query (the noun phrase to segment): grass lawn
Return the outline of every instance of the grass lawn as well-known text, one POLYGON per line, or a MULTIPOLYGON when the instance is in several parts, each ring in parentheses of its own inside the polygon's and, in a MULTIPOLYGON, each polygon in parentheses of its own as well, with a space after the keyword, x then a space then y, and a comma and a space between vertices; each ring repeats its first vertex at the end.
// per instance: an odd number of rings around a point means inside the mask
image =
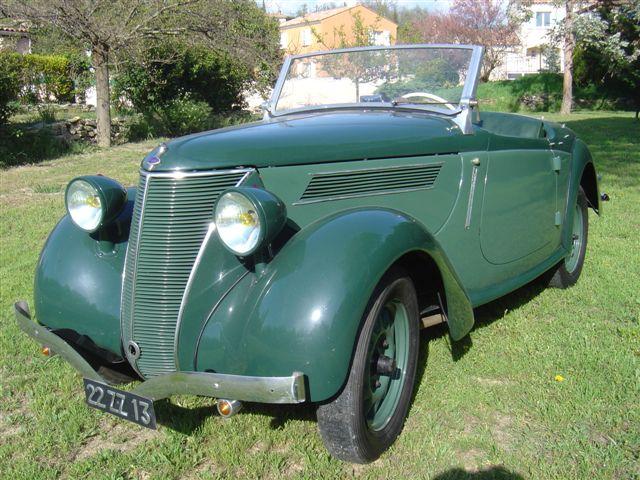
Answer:
POLYGON ((149 431, 85 407, 81 378, 59 358, 42 358, 37 345, 18 330, 11 311, 15 299, 32 299, 32 280, 37 257, 48 234, 64 211, 63 191, 69 179, 78 174, 101 173, 134 185, 141 157, 158 142, 130 144, 104 151, 100 150, 0 172, 0 273, 1 289, 0 342, 0 477, 14 479, 67 478, 338 478, 531 479, 640 479, 640 126, 631 113, 600 112, 548 117, 566 122, 590 145, 603 179, 600 186, 612 197, 602 218, 590 213, 590 235, 586 263, 579 284, 567 291, 544 289, 536 283, 477 310, 478 323, 465 343, 452 345, 439 328, 423 331, 418 387, 404 430, 394 447, 371 466, 352 466, 329 458, 317 434, 313 408, 248 405, 241 414, 227 421, 216 416, 212 399, 179 396, 157 404, 159 431, 149 431))

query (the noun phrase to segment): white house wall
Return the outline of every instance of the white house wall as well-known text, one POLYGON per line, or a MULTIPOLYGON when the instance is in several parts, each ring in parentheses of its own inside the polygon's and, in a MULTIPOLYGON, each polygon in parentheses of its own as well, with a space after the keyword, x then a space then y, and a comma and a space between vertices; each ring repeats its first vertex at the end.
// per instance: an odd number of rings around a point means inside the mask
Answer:
MULTIPOLYGON (((519 36, 521 40, 521 46, 505 51, 504 64, 492 72, 491 80, 512 79, 524 75, 536 73, 546 67, 545 57, 539 53, 531 54, 533 49, 539 51, 539 47, 550 44, 549 34, 553 27, 564 19, 565 15, 564 5, 559 7, 549 2, 545 3, 533 3, 530 7, 532 15, 529 21, 521 25, 519 36), (536 21, 538 13, 550 12, 550 26, 537 26, 536 21)), ((560 53, 560 67, 562 72, 564 55, 563 46, 559 45, 560 53)))

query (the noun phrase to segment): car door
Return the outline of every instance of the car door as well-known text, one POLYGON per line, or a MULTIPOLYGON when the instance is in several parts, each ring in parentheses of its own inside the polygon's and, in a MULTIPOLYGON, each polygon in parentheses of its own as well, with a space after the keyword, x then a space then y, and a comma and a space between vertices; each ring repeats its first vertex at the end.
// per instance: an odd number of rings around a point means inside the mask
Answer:
POLYGON ((520 261, 523 269, 529 268, 553 251, 553 239, 557 237, 556 192, 556 181, 552 155, 547 139, 529 139, 502 137, 490 147, 488 168, 486 174, 481 218, 480 237, 481 249, 487 261, 494 264, 504 264, 520 261))

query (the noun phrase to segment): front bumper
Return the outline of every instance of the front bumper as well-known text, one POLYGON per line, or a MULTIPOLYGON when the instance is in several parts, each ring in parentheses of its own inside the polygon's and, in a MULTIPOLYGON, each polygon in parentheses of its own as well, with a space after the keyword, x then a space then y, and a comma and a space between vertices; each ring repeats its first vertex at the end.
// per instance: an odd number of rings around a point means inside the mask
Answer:
MULTIPOLYGON (((131 392, 153 400, 166 398, 176 394, 186 394, 264 403, 287 404, 300 403, 306 401, 306 391, 304 375, 298 371, 287 377, 256 377, 203 372, 174 372, 147 379, 136 386, 131 392)), ((27 302, 21 301, 14 304, 14 310, 17 322, 20 328, 39 343, 62 357, 86 378, 104 383, 108 383, 87 361, 79 352, 59 336, 32 320, 27 302)))

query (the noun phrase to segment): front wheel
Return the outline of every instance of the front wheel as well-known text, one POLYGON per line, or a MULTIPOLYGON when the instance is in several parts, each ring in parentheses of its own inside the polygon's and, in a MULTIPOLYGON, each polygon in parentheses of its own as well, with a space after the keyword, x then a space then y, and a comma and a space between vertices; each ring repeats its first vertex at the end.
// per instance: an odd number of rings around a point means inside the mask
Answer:
POLYGON ((572 234, 570 252, 558 266, 550 280, 550 286, 558 288, 568 288, 576 283, 581 273, 584 262, 588 237, 588 207, 587 198, 581 186, 579 189, 574 210, 572 229, 572 234))
POLYGON ((393 270, 379 282, 370 300, 358 340, 349 377, 343 391, 332 401, 319 407, 317 413, 319 431, 326 447, 332 455, 342 460, 357 463, 366 463, 377 459, 394 441, 402 429, 411 400, 415 378, 418 353, 419 323, 419 312, 415 289, 410 278, 402 270, 393 270))

